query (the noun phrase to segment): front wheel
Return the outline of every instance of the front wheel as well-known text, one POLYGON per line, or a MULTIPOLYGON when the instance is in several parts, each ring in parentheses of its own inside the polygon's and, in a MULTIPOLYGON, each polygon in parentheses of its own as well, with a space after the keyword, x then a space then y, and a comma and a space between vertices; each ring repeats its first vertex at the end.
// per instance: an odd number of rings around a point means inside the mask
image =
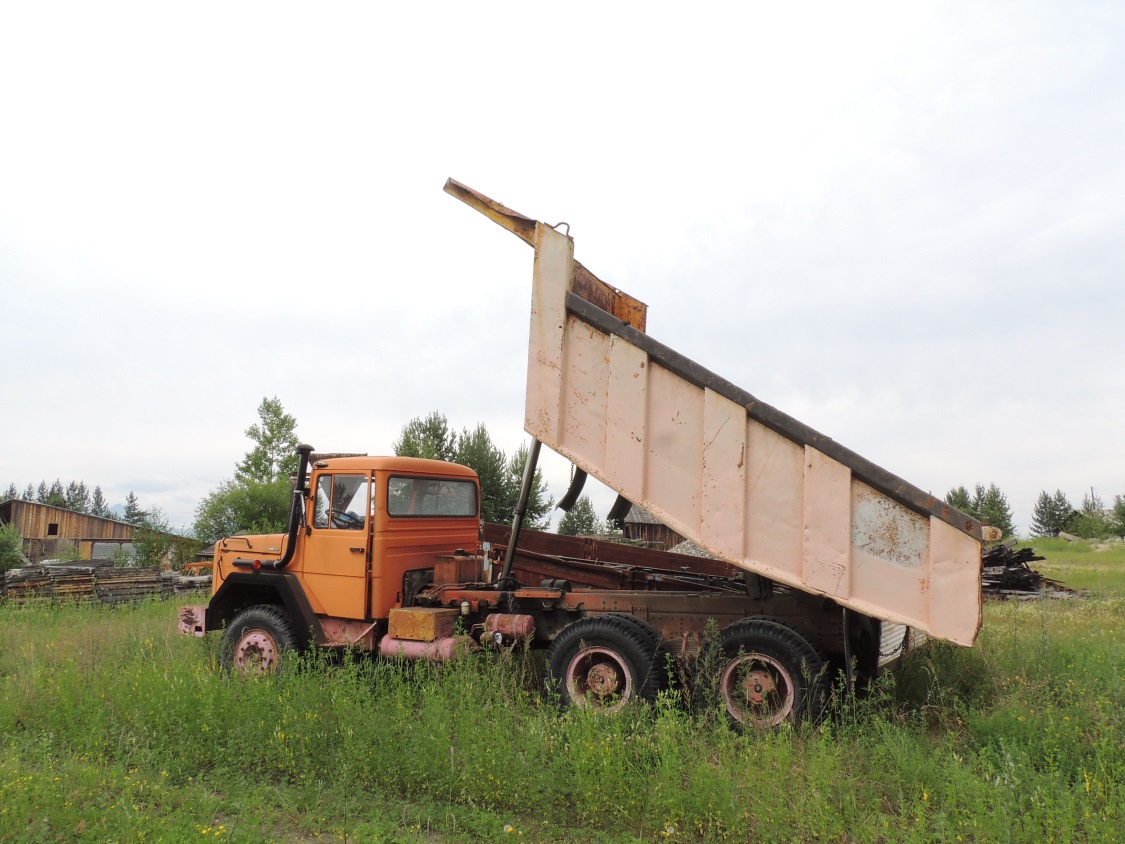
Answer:
POLYGON ((797 632, 777 622, 761 619, 747 619, 731 625, 722 631, 720 639, 721 658, 719 662, 718 697, 731 720, 739 728, 771 728, 786 722, 805 720, 816 722, 822 716, 827 700, 827 686, 824 662, 817 650, 797 632))
POLYGON ((296 649, 297 641, 293 626, 284 611, 274 605, 257 605, 241 611, 226 628, 220 648, 220 665, 226 670, 233 671, 243 677, 272 674, 279 670, 283 655, 296 649))

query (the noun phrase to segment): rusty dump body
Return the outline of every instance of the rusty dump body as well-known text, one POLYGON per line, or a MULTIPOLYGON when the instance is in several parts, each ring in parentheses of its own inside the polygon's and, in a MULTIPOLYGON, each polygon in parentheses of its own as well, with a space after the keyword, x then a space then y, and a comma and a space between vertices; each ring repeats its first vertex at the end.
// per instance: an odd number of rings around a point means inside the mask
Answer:
POLYGON ((355 647, 394 658, 445 660, 469 647, 546 648, 547 685, 566 703, 614 711, 634 699, 652 699, 672 682, 714 688, 729 717, 740 726, 772 726, 801 717, 817 718, 827 705, 833 673, 844 672, 850 684, 874 675, 928 635, 971 645, 980 627, 980 541, 991 531, 646 336, 646 305, 604 283, 574 260, 570 237, 451 181, 445 189, 535 247, 525 425, 533 439, 512 527, 480 523, 480 483, 471 468, 433 460, 316 453, 302 445, 286 534, 230 537, 216 544, 212 598, 206 607, 184 607, 179 628, 195 636, 222 629, 220 662, 244 674, 275 669, 286 652, 308 647, 355 647), (520 529, 541 443, 571 459, 579 471, 563 501, 572 504, 587 472, 714 555, 690 556, 520 529))
POLYGON ((732 565, 881 620, 904 624, 934 637, 965 645, 973 644, 981 624, 980 546, 990 529, 645 335, 646 305, 600 281, 573 258, 573 239, 550 226, 521 215, 450 179, 445 189, 535 248, 525 427, 530 434, 664 523, 732 565))

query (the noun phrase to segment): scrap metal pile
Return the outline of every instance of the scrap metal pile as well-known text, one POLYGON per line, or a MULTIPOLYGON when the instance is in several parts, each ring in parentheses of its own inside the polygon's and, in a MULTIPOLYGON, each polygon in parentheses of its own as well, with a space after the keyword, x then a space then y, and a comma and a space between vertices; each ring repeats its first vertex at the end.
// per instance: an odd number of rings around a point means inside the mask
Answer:
POLYGON ((1066 597, 1076 593, 1061 583, 1044 576, 1030 567, 1030 563, 1046 559, 1037 555, 1032 548, 1015 549, 1015 540, 982 551, 982 581, 983 591, 986 596, 1005 598, 1028 599, 1046 595, 1052 597, 1066 597))
POLYGON ((172 572, 162 572, 157 566, 141 567, 116 567, 111 560, 91 560, 78 562, 50 562, 19 567, 6 572, 0 580, 0 594, 19 603, 40 600, 96 600, 106 603, 118 603, 145 599, 151 596, 167 596, 210 586, 210 577, 185 577, 172 572))

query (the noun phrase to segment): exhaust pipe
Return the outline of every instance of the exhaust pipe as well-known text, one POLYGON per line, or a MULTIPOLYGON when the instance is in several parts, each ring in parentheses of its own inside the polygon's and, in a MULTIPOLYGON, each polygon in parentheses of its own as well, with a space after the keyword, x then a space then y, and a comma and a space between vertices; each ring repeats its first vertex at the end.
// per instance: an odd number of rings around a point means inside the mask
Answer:
POLYGON ((236 567, 278 571, 284 569, 294 557, 297 534, 303 520, 304 508, 304 489, 307 478, 310 456, 314 450, 313 446, 306 444, 300 444, 297 449, 299 456, 299 462, 296 483, 292 495, 285 551, 281 559, 264 561, 237 559, 231 562, 236 567))

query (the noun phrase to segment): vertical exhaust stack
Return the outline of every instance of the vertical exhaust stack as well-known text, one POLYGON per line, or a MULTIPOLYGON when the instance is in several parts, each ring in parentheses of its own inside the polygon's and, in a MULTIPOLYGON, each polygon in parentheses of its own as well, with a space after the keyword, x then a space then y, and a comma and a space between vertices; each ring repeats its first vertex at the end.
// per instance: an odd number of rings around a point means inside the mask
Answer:
POLYGON ((981 625, 980 545, 992 530, 644 334, 648 306, 603 282, 574 259, 571 236, 508 208, 450 179, 444 189, 535 248, 525 415, 526 432, 678 532, 732 565, 879 619, 910 625, 938 638, 965 645, 973 644, 981 625))
POLYGON ((299 462, 296 481, 292 494, 288 530, 286 536, 286 545, 284 554, 280 559, 261 563, 261 568, 271 570, 283 570, 291 561, 295 552, 297 533, 303 520, 304 508, 304 490, 308 474, 309 459, 314 450, 313 446, 306 444, 298 445, 299 462))

